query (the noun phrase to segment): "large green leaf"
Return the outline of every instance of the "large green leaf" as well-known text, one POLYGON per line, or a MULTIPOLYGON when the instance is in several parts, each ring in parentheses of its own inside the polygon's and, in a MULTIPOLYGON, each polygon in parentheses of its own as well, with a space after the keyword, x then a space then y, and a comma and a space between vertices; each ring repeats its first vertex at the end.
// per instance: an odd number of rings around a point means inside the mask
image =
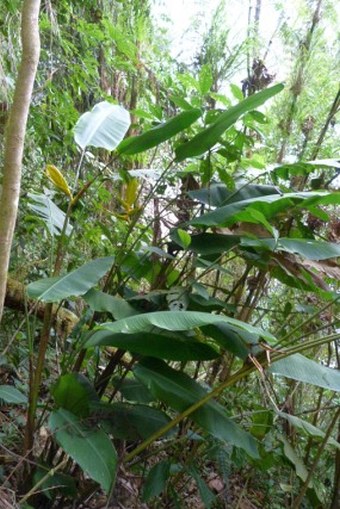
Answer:
MULTIPOLYGON (((297 417, 293 415, 282 412, 279 412, 278 415, 289 422, 293 427, 297 428, 305 433, 310 436, 317 438, 321 440, 325 438, 325 432, 319 428, 315 426, 309 422, 297 417)), ((328 443, 333 446, 340 450, 340 443, 330 436, 328 439, 328 443)))
POLYGON ((74 129, 74 136, 76 143, 84 150, 87 146, 92 146, 106 149, 111 151, 115 149, 124 137, 130 126, 130 116, 127 110, 120 106, 112 104, 106 101, 103 101, 94 106, 91 112, 87 112, 82 115, 77 122, 74 129))
POLYGON ((155 398, 148 390, 144 384, 143 384, 133 376, 134 377, 127 377, 122 380, 121 377, 113 378, 112 383, 114 387, 118 390, 125 400, 129 401, 134 402, 145 404, 152 402, 155 398))
POLYGON ((275 186, 263 185, 257 185, 247 184, 239 189, 233 190, 228 189, 226 185, 222 183, 213 183, 208 187, 195 190, 189 192, 190 197, 199 201, 200 202, 213 207, 219 207, 228 203, 229 204, 253 198, 260 198, 267 195, 281 194, 275 186))
POLYGON ((283 212, 292 207, 308 208, 312 206, 315 213, 315 205, 324 204, 340 203, 340 193, 310 192, 300 192, 298 193, 293 193, 266 195, 260 198, 256 197, 229 204, 218 208, 201 216, 194 218, 189 224, 197 226, 228 226, 240 220, 244 221, 255 222, 252 213, 252 209, 261 212, 266 219, 270 219, 279 213, 283 212), (249 210, 248 217, 245 213, 249 210), (242 212, 242 216, 237 216, 242 212))
MULTIPOLYGON (((155 359, 143 359, 134 369, 135 375, 147 386, 151 393, 177 411, 181 412, 188 408, 207 394, 206 390, 184 373, 173 369, 163 362, 155 359)), ((215 401, 210 401, 191 415, 192 420, 216 438, 230 443, 245 450, 251 456, 255 458, 259 457, 255 440, 250 434, 246 432, 227 416, 223 407, 215 401)))
POLYGON ((103 292, 96 290, 92 288, 83 296, 84 300, 88 303, 90 307, 93 311, 110 313, 114 319, 118 320, 124 318, 138 314, 138 311, 133 308, 130 304, 120 297, 112 296, 103 292))
POLYGON ((274 250, 297 254, 305 258, 312 260, 323 260, 340 256, 340 245, 333 243, 311 239, 289 238, 280 238, 276 240, 272 239, 263 239, 259 240, 253 239, 243 239, 241 242, 241 246, 257 247, 270 249, 272 251, 274 250))
POLYGON ((282 84, 278 84, 251 96, 245 99, 238 104, 232 107, 225 112, 219 115, 216 121, 207 128, 203 130, 188 142, 176 148, 176 161, 182 161, 187 158, 200 155, 212 148, 219 140, 222 134, 231 126, 246 112, 256 109, 269 99, 278 93, 284 88, 282 84))
MULTIPOLYGON (((60 235, 63 229, 66 215, 49 197, 43 194, 37 193, 28 193, 28 197, 30 201, 28 203, 28 207, 43 220, 51 236, 60 235)), ((68 237, 72 233, 73 227, 68 221, 65 233, 68 237)))
POLYGON ((312 384, 327 389, 335 391, 340 391, 340 371, 323 366, 312 360, 311 360, 300 354, 296 354, 280 360, 273 363, 269 370, 271 373, 293 379, 299 381, 312 384))
POLYGON ((298 161, 300 162, 290 164, 286 164, 276 167, 272 171, 272 177, 279 177, 284 179, 289 180, 293 175, 304 176, 312 172, 317 168, 323 168, 327 167, 332 169, 336 168, 340 168, 340 164, 338 160, 334 159, 326 159, 324 160, 317 160, 305 162, 298 161))
POLYGON ((50 429, 54 434, 57 442, 64 450, 90 477, 101 485, 104 490, 108 493, 112 486, 115 479, 117 464, 117 454, 110 439, 104 432, 93 425, 88 426, 77 417, 71 413, 63 409, 59 409, 50 415, 49 424, 50 429))
POLYGON ((27 404, 28 401, 26 396, 17 389, 15 387, 8 385, 1 385, 0 388, 0 402, 3 401, 6 403, 13 404, 27 404))
POLYGON ((193 360, 209 360, 219 357, 218 352, 211 347, 194 339, 178 335, 170 335, 151 333, 152 332, 129 334, 120 333, 114 334, 108 330, 101 330, 94 333, 86 343, 85 347, 98 346, 112 346, 146 356, 150 356, 163 359, 182 361, 193 360))
POLYGON ((62 276, 42 279, 29 284, 27 288, 27 296, 45 302, 56 302, 69 297, 83 295, 101 279, 113 264, 114 257, 104 257, 92 261, 73 271, 62 276))
MULTIPOLYGON (((154 327, 171 331, 182 331, 194 329, 196 327, 221 323, 226 323, 264 338, 271 341, 275 338, 268 332, 241 321, 222 315, 215 315, 208 313, 192 311, 161 311, 137 315, 113 322, 105 323, 98 327, 97 330, 107 330, 113 333, 117 333, 132 334, 142 332, 150 332, 154 330, 154 327)), ((91 340, 86 345, 84 346, 91 346, 91 340)))
POLYGON ((259 335, 241 329, 233 326, 230 324, 219 323, 202 327, 202 331, 207 335, 213 338, 224 349, 229 351, 240 358, 245 360, 249 354, 254 354, 254 349, 258 343, 259 339, 259 335))
POLYGON ((145 405, 139 405, 127 403, 120 403, 106 404, 100 403, 92 407, 94 416, 99 411, 101 423, 105 426, 105 430, 111 434, 116 438, 124 440, 144 440, 150 436, 165 425, 170 422, 170 418, 162 411, 145 405))
MULTIPOLYGON (((190 245, 188 249, 193 252, 199 254, 203 256, 215 255, 219 255, 235 248, 241 241, 241 237, 236 235, 229 235, 210 233, 202 233, 198 234, 192 235, 190 245)), ((176 238, 175 234, 171 237, 175 240, 176 238)))
POLYGON ((117 150, 122 154, 126 154, 130 155, 145 151, 158 145, 164 142, 187 128, 193 123, 202 115, 202 111, 199 109, 190 109, 192 110, 185 111, 165 122, 154 128, 149 130, 138 136, 128 138, 121 143, 117 150))
POLYGON ((85 417, 89 415, 90 411, 90 403, 99 399, 93 387, 84 375, 77 373, 69 373, 64 375, 60 376, 52 391, 53 396, 57 406, 61 407, 66 410, 67 410, 80 417, 85 417))

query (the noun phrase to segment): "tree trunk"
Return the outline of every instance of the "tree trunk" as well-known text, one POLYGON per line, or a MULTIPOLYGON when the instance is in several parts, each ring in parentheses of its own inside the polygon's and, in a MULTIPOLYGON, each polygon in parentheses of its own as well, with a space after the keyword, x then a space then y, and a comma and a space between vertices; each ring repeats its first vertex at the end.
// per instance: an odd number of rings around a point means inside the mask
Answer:
POLYGON ((21 172, 25 133, 30 103, 40 52, 40 44, 38 20, 40 5, 40 0, 24 0, 22 11, 21 31, 22 49, 22 56, 16 84, 13 102, 10 113, 6 130, 4 154, 3 185, 0 200, 1 217, 0 222, 0 322, 1 322, 6 292, 6 286, 10 255, 18 208, 21 180, 21 172))

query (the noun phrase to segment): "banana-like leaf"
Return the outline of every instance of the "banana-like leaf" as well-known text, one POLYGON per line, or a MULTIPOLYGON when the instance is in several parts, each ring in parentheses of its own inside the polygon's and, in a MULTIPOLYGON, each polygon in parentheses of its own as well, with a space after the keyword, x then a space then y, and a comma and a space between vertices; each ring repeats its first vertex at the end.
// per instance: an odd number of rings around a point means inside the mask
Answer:
POLYGON ((261 91, 245 99, 238 104, 232 107, 225 112, 219 115, 215 122, 195 136, 193 139, 186 143, 176 148, 176 160, 179 162, 189 157, 201 155, 210 149, 218 142, 221 135, 239 119, 246 112, 256 109, 269 99, 284 89, 283 84, 279 84, 261 91))
POLYGON ((300 354, 295 354, 280 360, 273 363, 269 370, 271 373, 293 379, 299 381, 312 384, 327 389, 335 391, 340 391, 340 371, 320 365, 316 362, 307 358, 300 354))
POLYGON ((275 186, 263 185, 254 185, 250 184, 243 186, 239 189, 233 190, 228 189, 224 183, 217 182, 219 183, 213 183, 208 187, 190 191, 188 193, 190 197, 200 202, 213 207, 219 207, 224 205, 242 201, 247 199, 256 198, 262 198, 263 196, 277 194, 281 195, 282 194, 275 186))
MULTIPOLYGON (((234 248, 241 242, 241 237, 237 235, 229 235, 210 233, 203 233, 199 234, 195 234, 191 236, 191 243, 183 247, 203 256, 218 255, 234 248)), ((178 234, 178 229, 171 231, 171 239, 180 247, 182 246, 180 238, 178 234)))
POLYGON ((129 303, 122 298, 110 295, 92 288, 83 297, 93 311, 110 313, 114 319, 118 320, 133 315, 138 314, 138 311, 132 307, 129 303))
MULTIPOLYGON (((153 395, 177 411, 181 412, 196 402, 204 397, 208 393, 199 384, 184 373, 173 369, 163 362, 155 359, 147 358, 138 364, 134 369, 135 374, 148 388, 153 395)), ((210 401, 192 414, 190 418, 209 433, 216 438, 230 443, 245 450, 252 458, 259 458, 256 442, 252 435, 244 431, 241 427, 228 417, 223 406, 214 401, 210 401)))
POLYGON ((60 376, 52 390, 53 397, 57 406, 71 412, 78 417, 87 417, 90 412, 90 403, 98 400, 98 396, 93 386, 85 376, 79 373, 67 373, 67 374, 60 376))
POLYGON ((91 112, 87 112, 82 115, 77 122, 74 129, 74 137, 77 144, 84 150, 86 147, 91 146, 102 148, 112 151, 117 147, 124 137, 130 126, 130 117, 129 112, 120 106, 112 104, 106 101, 103 101, 94 106, 91 112))
POLYGON ((73 271, 62 276, 42 279, 29 284, 27 288, 27 294, 29 298, 33 298, 45 302, 57 302, 69 297, 83 295, 101 279, 110 268, 114 260, 114 257, 104 257, 92 261, 73 271))
POLYGON ((128 334, 120 333, 114 334, 108 330, 101 330, 94 333, 86 343, 86 347, 93 346, 112 346, 126 350, 146 356, 151 356, 156 358, 181 361, 196 360, 209 360, 219 357, 218 352, 208 345, 193 339, 184 336, 174 335, 157 334, 149 332, 147 334, 143 333, 128 334))
POLYGON ((255 222, 251 211, 252 209, 261 212, 266 219, 270 219, 276 215, 292 207, 313 208, 313 214, 317 213, 316 205, 324 204, 340 204, 340 193, 314 192, 300 192, 298 193, 291 193, 267 195, 260 197, 251 198, 226 205, 218 208, 199 217, 192 219, 189 224, 197 226, 229 226, 239 220, 238 214, 242 213, 242 221, 255 222), (248 216, 245 214, 249 208, 248 216))
POLYGON ((101 485, 104 490, 108 493, 113 485, 115 478, 117 466, 117 454, 111 441, 105 432, 95 427, 92 422, 90 427, 77 417, 64 409, 60 409, 51 413, 49 420, 49 426, 55 437, 57 442, 64 450, 90 477, 101 485))
POLYGON ((142 152, 158 145, 166 141, 187 128, 199 118, 202 114, 202 110, 198 109, 192 109, 188 111, 185 111, 156 127, 149 130, 138 136, 128 138, 121 143, 117 150, 121 154, 125 154, 130 155, 142 152))
POLYGON ((92 414, 95 418, 96 412, 99 414, 101 423, 105 430, 116 438, 124 440, 144 440, 170 422, 170 418, 162 411, 146 405, 126 403, 119 403, 107 404, 100 402, 92 406, 92 414))
MULTIPOLYGON (((279 412, 278 415, 289 422, 293 427, 297 428, 305 433, 310 436, 317 438, 321 440, 325 438, 325 432, 319 428, 315 426, 309 422, 295 416, 283 412, 279 412)), ((330 436, 328 439, 328 444, 334 446, 340 450, 340 443, 330 436)))
MULTIPOLYGON (((171 331, 184 331, 207 325, 212 325, 222 323, 229 324, 235 327, 268 340, 270 342, 276 339, 270 333, 246 323, 223 315, 215 315, 208 313, 192 311, 160 311, 137 315, 113 322, 105 323, 98 327, 97 330, 107 330, 113 333, 133 334, 143 332, 150 332, 154 331, 154 327, 171 331)), ((89 339, 85 346, 93 346, 91 339, 89 339)))
POLYGON ((276 240, 272 239, 263 239, 259 240, 255 239, 243 239, 241 242, 241 247, 244 246, 266 248, 272 251, 283 251, 300 255, 301 256, 310 260, 324 260, 340 256, 340 245, 333 243, 311 239, 287 238, 280 238, 276 240))
MULTIPOLYGON (((47 228, 51 236, 60 235, 64 225, 65 219, 65 213, 47 196, 43 194, 37 193, 28 193, 28 197, 30 201, 28 201, 28 207, 42 219, 46 225, 47 228)), ((65 233, 67 237, 72 233, 73 227, 69 222, 68 224, 65 233)))

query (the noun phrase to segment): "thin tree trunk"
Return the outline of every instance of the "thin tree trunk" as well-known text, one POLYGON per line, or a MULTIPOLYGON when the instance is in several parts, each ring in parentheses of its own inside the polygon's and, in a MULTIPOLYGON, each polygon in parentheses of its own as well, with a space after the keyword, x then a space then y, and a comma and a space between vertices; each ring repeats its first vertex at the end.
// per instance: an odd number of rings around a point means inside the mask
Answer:
POLYGON ((309 57, 311 44, 314 32, 320 20, 320 13, 322 2, 322 0, 317 0, 317 4, 315 9, 310 27, 303 42, 300 45, 300 58, 297 67, 296 78, 291 88, 292 94, 292 98, 288 113, 284 116, 286 117, 283 123, 284 127, 283 132, 283 139, 277 159, 277 163, 282 163, 286 153, 288 142, 291 132, 298 99, 302 92, 304 83, 305 71, 309 57))
POLYGON ((311 155, 311 159, 313 160, 317 157, 327 131, 332 120, 338 112, 340 108, 340 86, 337 93, 337 94, 333 102, 330 110, 327 116, 326 121, 320 132, 319 136, 316 142, 311 155))
POLYGON ((13 102, 9 116, 5 138, 3 178, 3 185, 0 200, 1 215, 0 220, 0 322, 2 317, 6 290, 7 274, 9 265, 11 249, 17 214, 20 190, 22 161, 27 120, 33 87, 40 54, 40 43, 38 22, 40 5, 40 0, 24 0, 22 10, 21 32, 22 46, 22 56, 16 84, 13 102))

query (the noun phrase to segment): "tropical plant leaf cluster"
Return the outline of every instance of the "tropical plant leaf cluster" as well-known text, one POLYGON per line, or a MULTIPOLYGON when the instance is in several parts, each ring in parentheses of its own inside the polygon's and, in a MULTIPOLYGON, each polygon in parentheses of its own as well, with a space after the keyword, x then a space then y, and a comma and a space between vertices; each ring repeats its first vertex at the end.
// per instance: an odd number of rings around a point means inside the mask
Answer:
MULTIPOLYGON (((308 5, 303 52, 299 51, 287 85, 274 78, 260 58, 261 40, 259 32, 260 1, 252 23, 250 8, 247 38, 228 51, 228 31, 220 24, 225 2, 220 2, 193 66, 173 61, 168 42, 153 20, 151 3, 138 0, 110 2, 77 2, 42 3, 40 17, 41 54, 27 130, 19 213, 11 255, 10 276, 26 285, 24 297, 7 293, 1 326, 0 389, 1 421, 5 427, 0 433, 2 494, 15 493, 15 507, 52 508, 85 507, 91 498, 99 508, 104 496, 106 507, 242 507, 293 508, 337 508, 340 470, 339 417, 340 366, 339 353, 339 306, 340 246, 337 142, 334 133, 340 103, 332 71, 328 76, 332 86, 310 76, 323 49, 322 72, 329 68, 332 56, 318 23, 329 18, 333 5, 321 13, 321 1, 308 5), (244 58, 248 61, 247 77, 241 84, 237 74, 244 58), (67 309, 68 322, 57 321, 67 309)), ((6 101, 12 101, 20 48, 6 21, 19 28, 19 3, 7 0, 0 8, 0 42, 4 42, 4 56, 0 58, 0 91, 6 101)), ((292 49, 296 32, 283 20, 283 7, 276 36, 292 49)))

